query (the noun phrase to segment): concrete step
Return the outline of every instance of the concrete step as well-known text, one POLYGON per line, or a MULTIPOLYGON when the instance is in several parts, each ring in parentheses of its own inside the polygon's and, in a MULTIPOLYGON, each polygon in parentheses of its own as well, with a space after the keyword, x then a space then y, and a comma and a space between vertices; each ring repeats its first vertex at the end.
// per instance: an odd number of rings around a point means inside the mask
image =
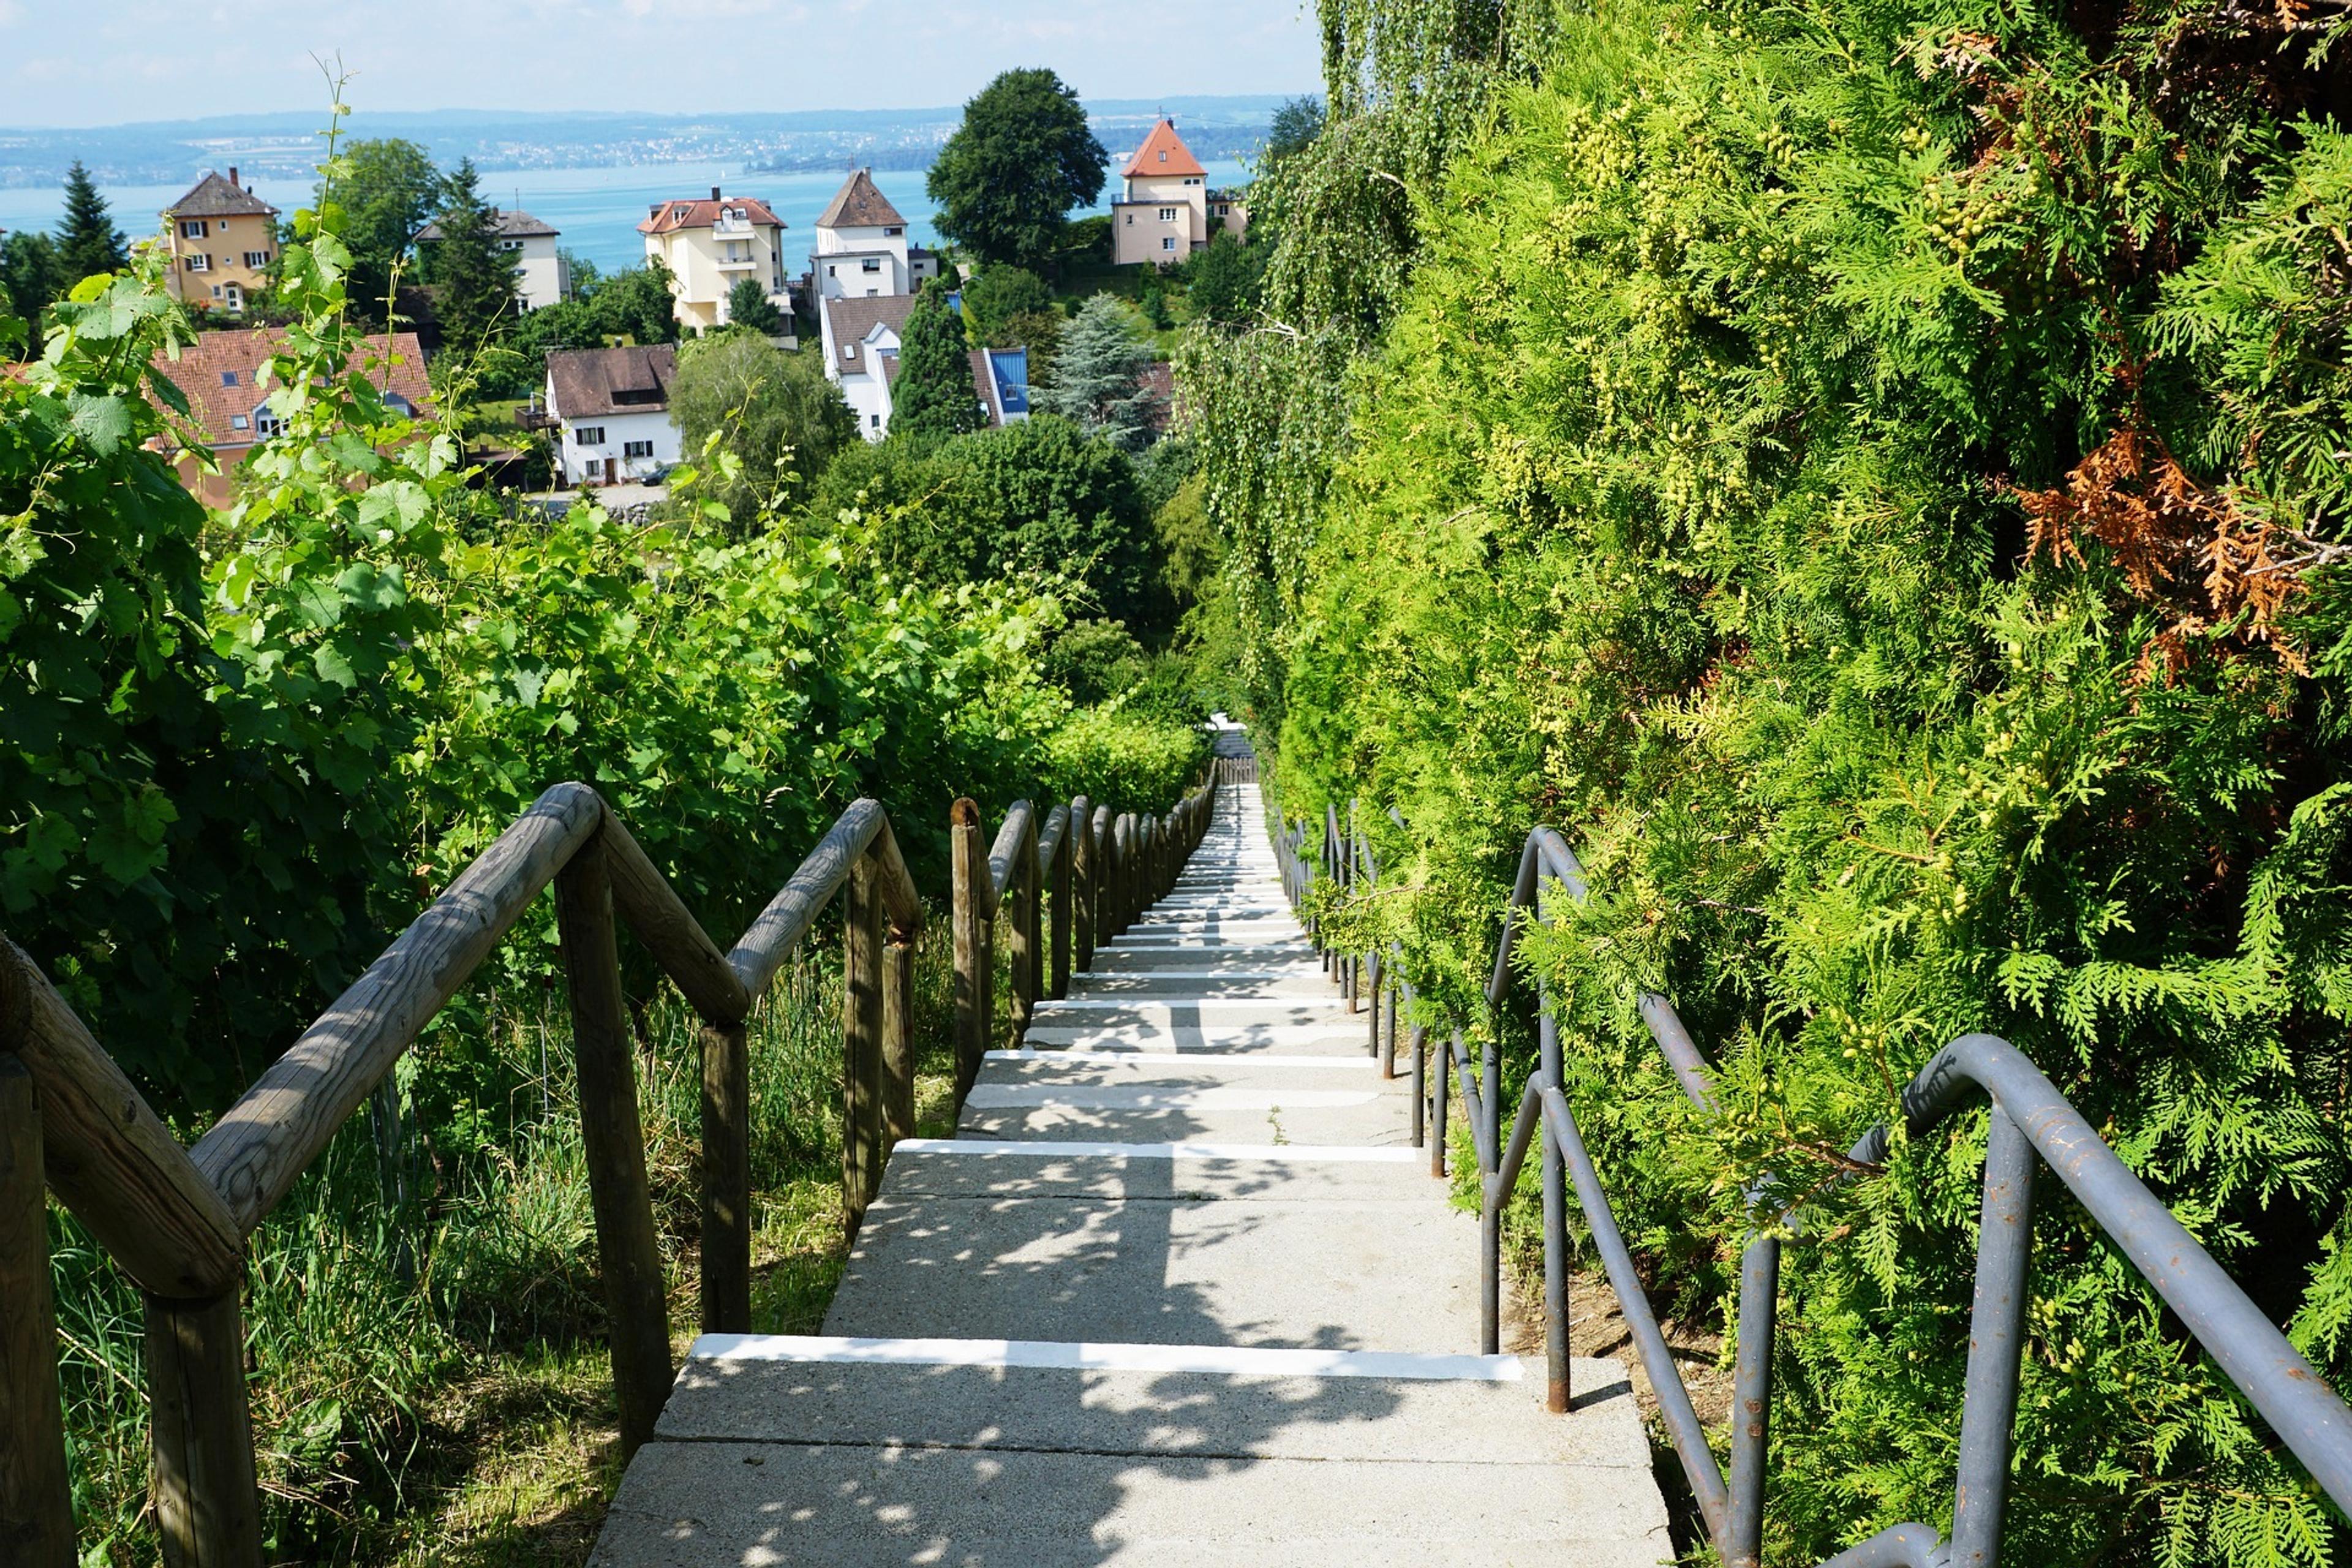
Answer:
POLYGON ((1370 1147, 1231 1145, 1204 1142, 1094 1144, 1072 1142, 925 1139, 900 1142, 887 1161, 883 1195, 908 1202, 925 1197, 1156 1199, 1164 1201, 1298 1202, 1369 1198, 1392 1202, 1443 1203, 1444 1183, 1429 1175, 1427 1152, 1391 1145, 1370 1147))
POLYGON ((1097 952, 1192 947, 1286 948, 1303 956, 1315 957, 1316 949, 1295 921, 1258 922, 1228 930, 1197 925, 1190 929, 1136 926, 1097 945, 1097 952))
POLYGON ((1302 997, 1330 999, 1335 989, 1318 964, 1311 964, 1286 973, 1261 969, 1219 972, 1208 969, 1103 971, 1071 976, 1069 996, 1078 999, 1144 995, 1194 999, 1244 997, 1302 997))
POLYGON ((1087 973, 1113 973, 1130 969, 1181 969, 1192 967, 1228 971, 1246 965, 1275 971, 1299 969, 1318 975, 1324 969, 1312 943, 1302 940, 1290 942, 1222 942, 1209 949, 1197 942, 1115 942, 1095 949, 1095 966, 1087 973))
POLYGON ((1278 896, 1246 901, 1215 895, 1171 895, 1150 905, 1144 912, 1144 920, 1172 920, 1211 918, 1236 920, 1286 918, 1295 919, 1291 906, 1278 896))
POLYGON ((1033 1024, 1024 1036, 1023 1045, 1038 1048, 1132 1049, 1163 1051, 1363 1053, 1368 1047, 1368 1021, 1360 1017, 1344 1026, 1321 1024, 1297 1026, 1213 1024, 1181 1026, 1102 1023, 1083 1024, 1033 1024))
POLYGON ((1512 1466, 1645 1466, 1637 1409, 1622 1367, 1614 1361, 1578 1358, 1569 1369, 1576 1405, 1566 1417, 1545 1412, 1541 1359, 1481 1355, 944 1339, 866 1340, 823 1336, 705 1335, 693 1345, 656 1431, 660 1440, 735 1440, 1329 1460, 1406 1460, 1482 1465, 1508 1453, 1512 1466))
POLYGON ((1351 1019, 1344 1002, 1335 998, 1211 998, 1197 1000, 1082 997, 1039 1003, 1033 1016, 1033 1024, 1048 1027, 1098 1027, 1132 1025, 1165 1027, 1268 1025, 1342 1026, 1351 1019))
POLYGON ((786 1568, 901 1568, 909 1563, 953 1563, 958 1568, 1360 1568, 1365 1562, 1408 1561, 1423 1568, 1529 1568, 1566 1562, 1582 1568, 1652 1568, 1673 1558, 1654 1483, 1623 1470, 1540 1466, 1045 1452, 932 1446, 767 1444, 707 1440, 655 1442, 638 1455, 613 1504, 592 1568, 717 1568, 720 1563, 786 1568))
POLYGON ((1044 1085, 1004 1085, 992 1089, 975 1088, 959 1118, 959 1138, 1118 1144, 1146 1142, 1201 1142, 1230 1147, 1410 1146, 1398 1110, 1375 1089, 1286 1088, 1129 1086, 1066 1089, 1044 1085))
POLYGON ((1225 919, 1216 916, 1162 916, 1148 913, 1119 933, 1117 939, 1136 945, 1154 945, 1188 938, 1205 937, 1246 943, 1260 943, 1271 941, 1304 940, 1305 927, 1292 916, 1225 919))
POLYGON ((1088 1340, 1160 1344, 1295 1346, 1453 1353, 1477 1349, 1477 1221, 1423 1193, 1405 1197, 1269 1198, 1244 1203, 1153 1198, 896 1198, 887 1187, 866 1214, 824 1331, 857 1336, 1088 1340))

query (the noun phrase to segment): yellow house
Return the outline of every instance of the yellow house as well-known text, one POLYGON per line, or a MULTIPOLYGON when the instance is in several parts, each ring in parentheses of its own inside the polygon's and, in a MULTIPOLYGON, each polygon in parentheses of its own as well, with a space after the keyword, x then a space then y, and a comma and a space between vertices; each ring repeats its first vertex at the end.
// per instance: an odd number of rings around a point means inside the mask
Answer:
POLYGON ((1240 237, 1246 230, 1247 213, 1237 195, 1206 186, 1206 171, 1182 141, 1171 120, 1163 118, 1157 122, 1123 173, 1123 199, 1112 203, 1113 259, 1118 266, 1145 263, 1170 266, 1207 247, 1220 231, 1240 237))
POLYGON ((660 258, 671 272, 675 318, 688 332, 704 332, 729 322, 728 297, 739 280, 751 279, 778 310, 788 315, 793 310, 783 269, 782 235, 785 226, 761 200, 745 197, 727 198, 714 186, 709 200, 678 200, 649 205, 649 217, 639 225, 648 259, 660 258))
POLYGON ((237 184, 237 170, 232 166, 226 179, 213 171, 162 215, 167 223, 171 259, 169 292, 190 305, 241 315, 248 295, 266 286, 266 269, 276 258, 276 209, 237 184))

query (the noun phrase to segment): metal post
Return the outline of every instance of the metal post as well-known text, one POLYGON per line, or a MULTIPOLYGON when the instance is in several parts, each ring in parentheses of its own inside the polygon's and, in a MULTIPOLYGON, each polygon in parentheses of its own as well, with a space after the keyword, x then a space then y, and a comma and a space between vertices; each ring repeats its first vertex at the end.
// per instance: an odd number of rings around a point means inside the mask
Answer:
MULTIPOLYGON (((1453 1072, 1453 1063, 1446 1047, 1441 1039, 1434 1072, 1431 1076, 1433 1104, 1430 1132, 1430 1174, 1442 1179, 1447 1175, 1448 1097, 1453 1072)), ((1426 1030, 1416 1028, 1416 1037, 1426 1041, 1426 1030)))
MULTIPOLYGON (((1571 1399, 1566 1271, 1565 1174, 1556 1141, 1547 1129, 1539 1142, 1543 1236, 1543 1306, 1547 1355, 1547 1408, 1557 1415, 1568 1412, 1571 1399)), ((1539 1068, 1548 1082, 1556 1087, 1562 1084, 1562 1054, 1558 1024, 1549 1006, 1548 987, 1539 984, 1538 993, 1539 1068)))
POLYGON ((2028 1136, 1996 1100, 1990 1115, 1950 1555, 1951 1568, 1994 1568, 1998 1561, 2023 1341, 2022 1325, 2029 1293, 2034 1152, 2028 1136))
POLYGON ((1749 1242, 1743 1254, 1732 1420, 1726 1536, 1720 1549, 1727 1568, 1759 1568, 1769 1447, 1771 1363, 1776 1329, 1780 1242, 1773 1237, 1759 1237, 1749 1242))

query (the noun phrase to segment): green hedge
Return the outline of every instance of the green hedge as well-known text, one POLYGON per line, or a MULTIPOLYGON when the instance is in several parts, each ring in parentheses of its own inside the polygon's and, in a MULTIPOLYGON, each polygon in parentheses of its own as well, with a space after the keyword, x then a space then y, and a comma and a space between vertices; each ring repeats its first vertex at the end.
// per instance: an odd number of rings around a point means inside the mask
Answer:
MULTIPOLYGON (((2085 15, 1846 0, 1799 8, 1632 2, 1567 13, 1527 74, 1451 121, 1460 144, 1413 214, 1409 277, 1361 340, 1301 305, 1300 333, 1197 338, 1186 358, 1213 512, 1234 543, 1262 722, 1279 723, 1277 784, 1295 806, 1354 796, 1402 809, 1409 834, 1372 813, 1383 868, 1417 889, 1349 917, 1405 942, 1423 990, 1530 1059, 1516 1025, 1483 1020, 1476 987, 1521 837, 1538 821, 1559 826, 1595 873, 1593 903, 1529 948, 1562 1009, 1572 1098, 1661 1302, 1725 1321, 1748 1183, 1809 1203, 1784 1273, 1769 1558, 1807 1564, 1899 1519, 1948 1521, 1985 1119, 1977 1112, 1845 1186, 1832 1153, 1895 1110, 1895 1089, 1955 1034, 1991 1029, 2026 1049, 2340 1387, 2352 1385, 2352 931, 2345 500, 2351 476, 2341 229, 2352 220, 2352 137, 2298 109, 2323 100, 2315 35, 2158 6, 2116 33, 2085 15), (1640 988, 1668 993, 1715 1058, 1725 1114, 1689 1111, 1632 1010, 1640 988)), ((2022 1563, 2323 1564, 2344 1552, 2344 1525, 2052 1181, 2040 1222, 2008 1557, 2022 1563)), ((1359 100, 1338 146, 1421 122, 1402 88, 1359 100)), ((1367 13, 1438 16, 1445 6, 1333 0, 1334 58, 1367 13)), ((1344 242, 1305 228, 1279 243, 1346 253, 1344 242)))

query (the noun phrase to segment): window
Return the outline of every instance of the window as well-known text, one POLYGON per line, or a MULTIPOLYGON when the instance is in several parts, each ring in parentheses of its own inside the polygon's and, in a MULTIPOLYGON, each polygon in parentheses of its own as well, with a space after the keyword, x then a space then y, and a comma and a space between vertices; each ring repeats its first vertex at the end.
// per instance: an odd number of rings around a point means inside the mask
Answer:
POLYGON ((861 271, 868 273, 878 273, 881 269, 881 260, 877 258, 868 258, 862 260, 861 265, 861 271))
POLYGON ((865 289, 865 297, 878 297, 878 288, 869 287, 865 289))
POLYGON ((1177 209, 1171 206, 1160 208, 1158 212, 1159 221, 1165 223, 1170 223, 1175 221, 1177 209))
POLYGON ((194 253, 184 258, 186 269, 191 272, 205 272, 210 269, 210 256, 203 253, 194 253))
POLYGON ((845 362, 851 362, 855 360, 856 353, 856 345, 852 343, 843 343, 841 350, 841 357, 845 362))
POLYGON ((1126 224, 1130 226, 1133 225, 1135 220, 1133 212, 1129 211, 1125 216, 1126 224))
POLYGON ((235 387, 238 383, 238 374, 235 370, 221 372, 221 384, 225 387, 235 387))
POLYGON ((251 423, 246 415, 232 415, 230 418, 230 426, 233 431, 248 431, 251 423))
POLYGON ((1202 184, 1202 179, 1196 177, 1186 177, 1182 183, 1187 186, 1193 186, 1202 184))
POLYGON ((1217 216, 1221 218, 1224 218, 1230 216, 1230 205, 1220 203, 1216 209, 1217 216))
POLYGON ((572 434, 573 445, 582 447, 599 446, 604 444, 605 435, 604 428, 601 426, 575 426, 572 434))
POLYGON ((208 224, 203 220, 187 220, 179 224, 181 237, 192 239, 200 239, 208 237, 208 224))
POLYGON ((1176 245, 1174 237, 1164 237, 1161 243, 1163 251, 1174 251, 1176 245))
POLYGON ((282 421, 266 403, 256 407, 252 414, 252 423, 255 434, 265 439, 274 438, 282 434, 284 428, 282 421))
POLYGON ((904 232, 903 226, 887 226, 884 231, 886 237, 894 237, 903 236, 904 232))
POLYGON ((1166 149, 1160 149, 1158 153, 1158 161, 1162 163, 1168 163, 1169 158, 1169 154, 1166 149))
POLYGON ((270 259, 270 252, 264 251, 247 251, 243 257, 244 267, 251 270, 258 270, 268 266, 270 259))
POLYGON ((215 284, 210 288, 210 296, 216 300, 222 298, 223 291, 220 285, 215 284))
POLYGON ((837 276, 837 267, 833 264, 828 264, 826 269, 827 276, 837 276))
POLYGON ((649 439, 628 441, 625 443, 624 457, 627 459, 651 459, 654 455, 654 442, 649 439))
POLYGON ((869 418, 869 427, 879 429, 881 423, 881 417, 879 414, 870 414, 869 418))

